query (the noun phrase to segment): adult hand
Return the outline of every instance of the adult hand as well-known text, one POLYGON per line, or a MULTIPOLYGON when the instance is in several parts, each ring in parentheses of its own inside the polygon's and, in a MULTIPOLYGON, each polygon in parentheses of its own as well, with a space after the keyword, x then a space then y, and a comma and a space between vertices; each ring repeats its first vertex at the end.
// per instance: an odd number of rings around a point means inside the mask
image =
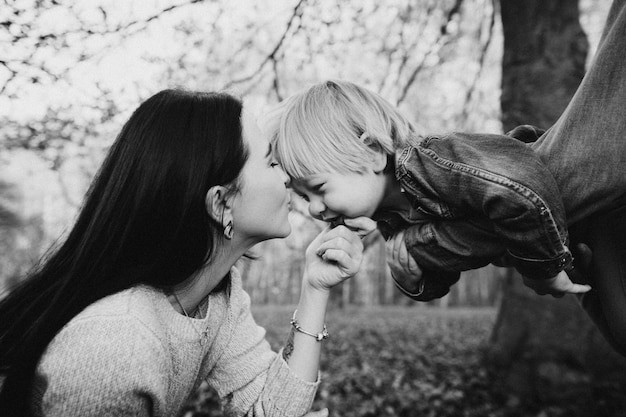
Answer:
POLYGON ((578 284, 593 284, 592 279, 592 251, 585 243, 579 243, 571 250, 574 257, 573 269, 566 271, 572 281, 578 284))
POLYGON ((404 240, 404 230, 401 230, 386 242, 386 247, 387 263, 394 279, 404 290, 414 294, 419 292, 419 288, 422 277, 422 271, 413 257, 409 253, 404 240))
POLYGON ((359 234, 350 230, 344 224, 333 228, 327 227, 311 242, 306 251, 305 281, 314 288, 322 290, 328 290, 338 284, 351 277, 359 270, 363 256, 363 246, 359 234))
POLYGON ((566 293, 577 294, 585 293, 591 290, 591 286, 584 284, 574 284, 565 271, 561 271, 556 276, 549 279, 532 279, 527 277, 523 277, 524 284, 534 290, 539 295, 544 295, 548 294, 558 298, 563 297, 566 293))
POLYGON ((365 237, 377 229, 377 222, 367 217, 358 217, 356 218, 347 218, 343 219, 343 224, 349 229, 358 234, 361 238, 365 237))

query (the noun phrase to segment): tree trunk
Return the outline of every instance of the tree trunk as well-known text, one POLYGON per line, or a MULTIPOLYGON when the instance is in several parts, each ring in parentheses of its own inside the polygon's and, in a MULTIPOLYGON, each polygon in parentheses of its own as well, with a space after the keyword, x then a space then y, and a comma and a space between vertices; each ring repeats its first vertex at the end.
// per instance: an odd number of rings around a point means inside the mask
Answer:
MULTIPOLYGON (((626 361, 611 349, 579 306, 574 295, 559 299, 538 296, 522 284, 521 276, 511 269, 505 278, 504 291, 488 354, 490 363, 494 364, 498 377, 511 393, 531 402, 562 400, 592 394, 594 378, 609 378, 608 373, 625 372, 626 361)), ((579 22, 578 4, 576 0, 500 0, 504 37, 504 48, 501 104, 504 129, 507 131, 520 124, 531 124, 545 128, 554 123, 574 93, 583 76, 588 44, 579 22)))

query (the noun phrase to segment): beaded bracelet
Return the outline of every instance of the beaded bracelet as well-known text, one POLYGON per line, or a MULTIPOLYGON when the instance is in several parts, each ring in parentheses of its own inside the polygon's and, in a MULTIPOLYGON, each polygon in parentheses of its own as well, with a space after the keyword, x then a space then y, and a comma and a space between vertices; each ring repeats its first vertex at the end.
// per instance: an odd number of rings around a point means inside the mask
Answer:
POLYGON ((294 329, 299 332, 310 336, 315 338, 319 342, 325 339, 329 338, 329 334, 327 330, 326 324, 324 324, 322 332, 316 334, 308 332, 302 329, 296 318, 297 309, 293 312, 293 316, 290 322, 294 329))

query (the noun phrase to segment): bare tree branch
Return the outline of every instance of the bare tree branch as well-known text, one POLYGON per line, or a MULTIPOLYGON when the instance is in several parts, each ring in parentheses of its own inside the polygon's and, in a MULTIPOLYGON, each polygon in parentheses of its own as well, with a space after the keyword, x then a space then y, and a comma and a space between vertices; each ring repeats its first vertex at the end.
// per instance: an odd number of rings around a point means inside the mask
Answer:
MULTIPOLYGON (((65 34, 78 33, 85 33, 91 35, 96 34, 103 35, 122 32, 131 28, 137 25, 141 24, 145 25, 137 30, 143 30, 151 22, 158 19, 169 12, 184 7, 195 4, 204 2, 206 0, 188 0, 186 2, 166 7, 155 13, 143 19, 138 19, 116 27, 115 28, 101 31, 85 30, 81 29, 68 32, 65 34)), ((106 12, 100 8, 105 18, 106 20, 106 12)))
POLYGON ((288 21, 287 26, 281 37, 274 47, 270 54, 268 54, 255 70, 248 75, 231 81, 225 84, 224 89, 230 88, 234 85, 246 82, 251 80, 261 73, 264 67, 270 62, 275 59, 275 57, 281 48, 296 19, 301 19, 303 14, 302 7, 306 2, 306 0, 299 0, 298 4, 294 8, 292 15, 288 21))
POLYGON ((81 205, 81 200, 78 200, 72 196, 72 194, 69 190, 69 186, 64 178, 64 174, 57 168, 52 170, 56 175, 56 179, 58 184, 61 191, 61 195, 66 203, 73 208, 77 208, 81 205))
MULTIPOLYGON (((423 24, 419 25, 420 29, 421 29, 413 39, 408 48, 406 48, 403 56, 398 67, 398 70, 396 74, 396 83, 399 84, 404 70, 409 62, 410 58, 413 54, 413 51, 421 40, 428 24, 423 24)), ((426 16, 431 16, 433 12, 437 5, 431 3, 426 10, 423 15, 426 16)), ((423 59, 424 61, 427 57, 426 55, 423 59)), ((404 35, 402 32, 402 38, 404 35)))
MULTIPOLYGON (((34 64, 33 59, 38 49, 56 44, 62 47, 67 46, 68 38, 72 35, 78 35, 92 36, 97 35, 124 34, 129 35, 146 29, 150 23, 175 10, 195 4, 204 2, 207 0, 187 0, 180 3, 166 7, 142 19, 137 19, 115 27, 98 30, 89 27, 84 22, 76 29, 55 33, 49 33, 33 34, 32 22, 36 21, 42 15, 39 11, 44 9, 43 4, 37 4, 35 17, 25 23, 20 23, 8 20, 0 23, 0 29, 9 34, 10 42, 14 45, 23 41, 27 42, 26 49, 31 50, 29 54, 18 59, 5 59, 0 62, 11 74, 0 87, 0 93, 5 92, 8 85, 15 80, 23 67, 32 68, 56 80, 64 73, 56 74, 47 69, 45 62, 34 64), (13 31, 9 29, 13 26, 13 31)), ((97 53, 89 55, 84 52, 78 57, 78 63, 94 57, 97 53)), ((17 18, 24 12, 13 5, 13 15, 17 18)), ((103 7, 98 8, 106 22, 108 16, 103 7)), ((50 4, 57 6, 61 5, 54 0, 50 4)), ((39 82, 39 78, 34 78, 32 82, 39 82)), ((104 46, 101 50, 106 50, 110 46, 104 46)))
POLYGON ((450 23, 455 16, 455 15, 460 14, 463 0, 456 0, 454 5, 448 12, 445 20, 440 26, 440 36, 435 42, 432 48, 424 55, 422 59, 412 72, 402 90, 396 102, 396 106, 400 104, 405 100, 409 90, 417 78, 417 77, 421 70, 425 67, 426 63, 430 57, 435 55, 450 41, 448 37, 449 33, 448 28, 450 23))
POLYGON ((283 96, 280 92, 279 80, 278 67, 278 60, 274 58, 272 60, 272 65, 274 77, 273 82, 273 89, 276 95, 279 102, 283 100, 283 96))
POLYGON ((7 85, 15 79, 18 73, 18 72, 14 70, 10 67, 6 61, 2 60, 0 60, 0 65, 4 66, 9 72, 10 74, 6 81, 4 83, 0 88, 0 94, 4 93, 7 85))
POLYGON ((495 5, 491 2, 492 6, 491 13, 489 17, 489 21, 487 29, 487 37, 485 43, 481 49, 481 53, 478 61, 479 65, 478 69, 470 86, 466 94, 461 117, 466 120, 468 116, 468 107, 474 93, 477 88, 478 81, 482 74, 485 64, 487 53, 493 39, 496 15, 495 5))

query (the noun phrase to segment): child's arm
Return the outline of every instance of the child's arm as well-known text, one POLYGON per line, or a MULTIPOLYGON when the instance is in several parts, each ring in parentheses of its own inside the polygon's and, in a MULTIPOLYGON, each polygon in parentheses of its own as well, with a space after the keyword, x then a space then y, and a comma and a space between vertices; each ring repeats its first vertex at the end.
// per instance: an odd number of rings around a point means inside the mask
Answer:
POLYGON ((460 272, 452 271, 433 270, 421 267, 409 252, 404 240, 404 230, 400 230, 386 242, 386 259, 395 285, 405 295, 417 301, 430 301, 444 296, 449 292, 449 288, 459 280, 460 272))
POLYGON ((534 290, 537 294, 542 295, 550 294, 554 297, 561 297, 566 293, 584 293, 591 290, 591 286, 586 283, 589 281, 587 277, 590 273, 592 254, 590 248, 584 244, 578 244, 573 251, 575 253, 576 259, 571 267, 565 271, 561 271, 556 277, 548 280, 537 280, 524 277, 524 284, 534 290))
POLYGON ((460 270, 477 268, 488 264, 508 250, 516 268, 524 275, 532 278, 551 279, 571 264, 571 254, 566 245, 568 241, 564 207, 555 181, 551 173, 534 152, 526 144, 503 135, 478 135, 455 133, 442 138, 431 137, 403 150, 398 157, 396 173, 417 211, 425 214, 424 222, 409 228, 405 239, 413 256, 424 266, 435 269, 460 270))
POLYGON ((392 278, 399 289, 408 296, 417 296, 422 294, 424 287, 424 283, 422 275, 422 270, 414 259, 409 253, 404 242, 404 231, 401 230, 389 240, 386 243, 386 260, 391 272, 392 278))
POLYGON ((565 271, 560 271, 555 277, 547 279, 535 279, 523 277, 523 281, 526 286, 534 290, 539 295, 546 295, 548 294, 558 298, 562 297, 567 293, 577 294, 578 293, 584 293, 590 291, 591 287, 588 285, 573 283, 565 271))
MULTIPOLYGON (((401 230, 386 242, 387 263, 390 269, 395 284, 404 294, 418 301, 429 301, 434 298, 438 298, 444 295, 449 291, 441 291, 444 287, 448 288, 457 281, 443 281, 441 275, 437 276, 434 271, 422 270, 408 250, 404 241, 405 231, 401 230), (432 291, 433 287, 440 289, 440 295, 433 297, 427 297, 432 291)), ((589 285, 573 283, 565 271, 561 271, 557 276, 547 279, 534 279, 523 277, 524 284, 535 291, 539 295, 550 295, 559 298, 568 293, 574 294, 587 292, 592 289, 589 285)), ((442 270, 441 274, 445 274, 442 270)))

